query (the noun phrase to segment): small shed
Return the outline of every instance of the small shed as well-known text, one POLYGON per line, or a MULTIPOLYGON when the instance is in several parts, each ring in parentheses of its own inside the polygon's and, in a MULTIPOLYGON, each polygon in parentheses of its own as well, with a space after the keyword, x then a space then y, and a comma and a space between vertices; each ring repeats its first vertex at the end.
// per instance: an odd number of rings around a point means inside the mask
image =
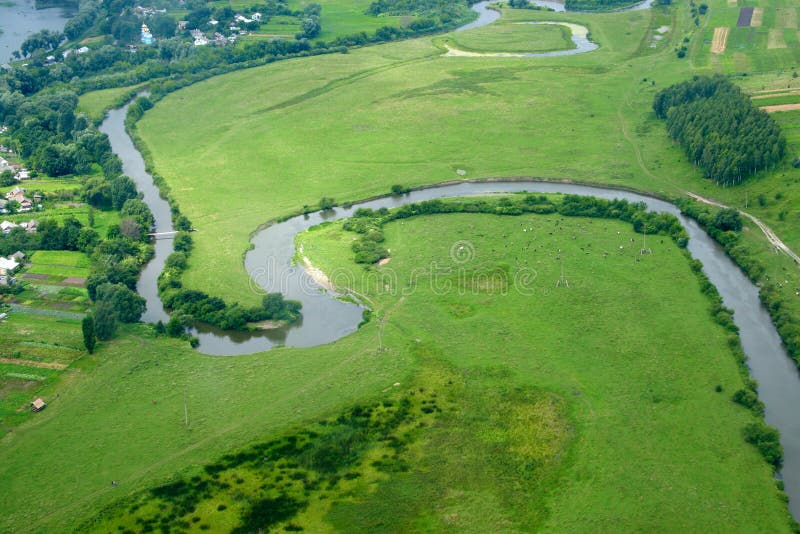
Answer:
POLYGON ((38 398, 31 402, 31 408, 33 412, 38 412, 45 408, 46 407, 46 403, 44 402, 42 398, 38 398))

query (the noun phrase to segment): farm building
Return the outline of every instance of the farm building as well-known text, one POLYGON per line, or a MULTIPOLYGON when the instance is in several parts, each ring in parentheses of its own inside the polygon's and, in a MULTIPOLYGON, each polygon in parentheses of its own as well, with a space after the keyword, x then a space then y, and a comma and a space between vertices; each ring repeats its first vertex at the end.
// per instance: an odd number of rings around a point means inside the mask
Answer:
POLYGON ((40 398, 38 398, 31 402, 31 407, 32 411, 36 412, 40 411, 46 407, 46 403, 40 398))

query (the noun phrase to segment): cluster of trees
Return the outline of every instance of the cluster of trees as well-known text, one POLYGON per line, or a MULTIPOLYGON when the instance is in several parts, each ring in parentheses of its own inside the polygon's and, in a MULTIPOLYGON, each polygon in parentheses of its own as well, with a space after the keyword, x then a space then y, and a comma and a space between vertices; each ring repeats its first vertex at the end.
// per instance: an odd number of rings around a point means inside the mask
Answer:
POLYGON ((69 216, 60 223, 54 219, 45 219, 39 222, 37 233, 28 233, 24 228, 14 228, 7 234, 0 235, 0 255, 5 256, 19 250, 27 252, 35 250, 65 250, 91 252, 99 241, 100 237, 96 231, 89 227, 84 227, 76 218, 69 216))
POLYGON ((181 318, 184 323, 186 318, 211 324, 226 330, 248 330, 248 323, 268 320, 292 322, 300 318, 301 302, 286 299, 279 293, 269 293, 263 297, 261 306, 245 308, 237 303, 227 304, 223 299, 210 296, 202 291, 182 289, 168 291, 162 294, 162 301, 165 307, 174 315, 181 318))
POLYGON ((296 35, 296 39, 309 39, 317 37, 321 31, 320 14, 321 16, 321 6, 317 3, 311 3, 305 7, 302 13, 301 28, 301 32, 296 35))
POLYGON ((0 91, 0 123, 7 125, 20 155, 28 160, 31 167, 52 176, 87 173, 93 164, 99 164, 104 170, 111 164, 113 173, 118 171, 118 158, 112 154, 107 137, 96 130, 84 114, 75 114, 78 100, 75 93, 67 91, 48 92, 27 98, 18 92, 0 91))
POLYGON ((777 123, 765 112, 754 106, 749 98, 741 92, 737 86, 721 76, 709 77, 696 77, 692 80, 673 85, 659 92, 655 97, 653 108, 659 118, 665 119, 669 135, 683 146, 689 161, 701 168, 707 177, 722 185, 734 185, 751 175, 774 166, 782 160, 786 151, 786 141, 777 123))
POLYGON ((381 245, 385 239, 381 226, 382 224, 381 220, 374 217, 375 213, 371 210, 363 208, 359 208, 355 212, 353 216, 345 221, 343 225, 344 229, 350 231, 360 234, 360 237, 353 242, 352 249, 355 254, 354 262, 364 264, 373 264, 384 258, 388 257, 389 251, 381 245))
POLYGON ((85 347, 90 354, 94 352, 97 340, 108 340, 113 338, 119 323, 131 323, 138 322, 145 309, 145 300, 123 284, 116 284, 106 283, 98 286, 96 291, 95 312, 84 317, 82 321, 82 332, 85 347))
POLYGON ((57 48, 64 39, 64 34, 57 31, 53 31, 45 29, 31 35, 24 40, 20 47, 19 53, 23 56, 29 56, 40 51, 48 53, 57 48))
POLYGON ((94 248, 89 276, 87 280, 87 288, 89 296, 93 301, 97 301, 99 287, 104 284, 122 284, 130 290, 135 291, 139 273, 144 264, 152 257, 152 247, 145 243, 131 239, 122 235, 117 236, 100 241, 94 248))
POLYGON ((384 15, 394 16, 413 15, 417 17, 408 27, 412 32, 418 33, 429 32, 435 29, 452 27, 470 20, 475 15, 469 8, 469 2, 464 0, 377 0, 372 2, 367 10, 367 14, 375 16, 384 15))
MULTIPOLYGON (((201 291, 184 289, 180 280, 181 276, 187 265, 188 256, 193 246, 189 232, 181 231, 174 237, 174 251, 167 259, 158 281, 159 291, 163 303, 166 309, 171 310, 174 321, 170 321, 173 330, 177 331, 179 325, 188 324, 195 320, 211 324, 226 330, 248 330, 248 323, 270 320, 293 322, 300 317, 301 304, 297 301, 287 300, 279 293, 271 293, 264 296, 260 307, 243 307, 237 303, 229 304, 220 298, 211 296, 201 291)), ((176 332, 170 333, 168 323, 166 332, 173 336, 176 332)), ((183 332, 182 325, 177 335, 183 332)))

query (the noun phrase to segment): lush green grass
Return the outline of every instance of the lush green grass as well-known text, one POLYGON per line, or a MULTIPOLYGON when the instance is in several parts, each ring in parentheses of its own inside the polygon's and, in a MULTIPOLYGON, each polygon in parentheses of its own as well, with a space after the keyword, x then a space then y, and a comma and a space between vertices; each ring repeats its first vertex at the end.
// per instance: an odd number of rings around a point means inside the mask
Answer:
MULTIPOLYGON (((414 17, 399 17, 366 15, 366 11, 372 0, 321 0, 317 2, 322 6, 320 22, 322 30, 317 39, 326 40, 363 32, 371 33, 381 27, 388 26, 396 27, 406 25, 412 21, 414 17)), ((288 3, 292 9, 300 9, 313 2, 309 0, 292 0, 288 3)), ((264 33, 264 27, 259 31, 264 33)))
POLYGON ((79 96, 77 111, 84 113, 93 121, 99 121, 103 119, 107 110, 119 104, 119 99, 130 93, 132 91, 142 87, 145 84, 139 84, 141 85, 90 91, 79 96))
MULTIPOLYGON (((499 367, 505 383, 548 390, 567 403, 575 430, 574 461, 551 492, 534 496, 533 513, 545 506, 544 530, 654 530, 667 524, 676 529, 778 531, 784 527, 783 509, 773 496, 769 469, 741 439, 739 429, 751 416, 729 403, 729 394, 741 385, 721 330, 711 323, 684 260, 669 243, 655 248, 659 263, 612 255, 604 265, 595 254, 567 264, 570 292, 553 292, 560 268, 549 257, 534 265, 543 290, 534 300, 513 294, 469 294, 450 300, 421 290, 400 301, 393 295, 375 295, 382 313, 393 307, 382 339, 393 356, 375 355, 377 322, 332 345, 229 359, 202 357, 175 342, 151 338, 142 327, 124 331, 119 341, 101 345, 92 374, 80 374, 62 400, 0 442, 1 529, 67 530, 105 504, 195 465, 206 463, 243 444, 271 437, 376 395, 396 381, 406 384, 418 354, 416 341, 479 384, 499 367), (183 390, 188 398, 190 425, 184 427, 183 390)), ((688 189, 741 206, 749 189, 751 210, 768 221, 795 247, 800 241, 795 216, 798 172, 788 167, 727 191, 700 179, 650 111, 653 92, 693 73, 746 68, 789 68, 794 48, 771 51, 733 34, 729 51, 713 66, 705 39, 716 25, 730 24, 725 0, 713 0, 708 20, 695 30, 684 4, 667 11, 593 15, 506 11, 506 21, 565 20, 586 25, 602 48, 589 54, 551 59, 444 58, 429 38, 374 47, 342 55, 293 60, 212 79, 170 95, 145 115, 140 130, 181 207, 198 229, 186 285, 229 298, 252 302, 241 260, 249 232, 263 222, 316 203, 324 194, 345 201, 387 192, 392 184, 419 185, 458 178, 457 169, 467 170, 466 178, 526 176, 606 182, 670 194, 688 189), (652 34, 667 18, 675 29, 652 50, 652 34), (690 38, 690 56, 679 61, 671 49, 684 36, 690 38), (751 200, 759 194, 766 196, 764 207, 751 200)), ((306 520, 378 528, 372 520, 389 516, 399 528, 424 528, 442 517, 462 517, 473 526, 484 518, 520 520, 515 503, 492 506, 492 489, 472 490, 474 458, 437 457, 435 453, 465 443, 436 428, 419 444, 418 466, 455 479, 413 474, 379 486, 378 491, 306 520), (387 513, 386 502, 401 503, 387 513)), ((388 227, 393 269, 407 277, 420 258, 447 261, 450 242, 430 242, 431 229, 421 220, 388 227)), ((500 251, 494 222, 478 233, 472 218, 463 220, 452 237, 468 235, 489 266, 505 262, 512 271, 532 259, 500 251)), ((334 227, 307 241, 307 253, 324 268, 349 264, 348 235, 336 236, 334 227)), ((786 71, 741 78, 742 86, 754 91, 796 84, 786 71)), ((614 223, 593 221, 575 235, 596 245, 615 238, 614 223)))
POLYGON ((571 39, 571 33, 569 29, 563 26, 551 25, 509 24, 498 24, 472 30, 451 34, 450 41, 455 47, 462 50, 484 52, 541 52, 576 48, 571 39))
POLYGON ((74 251, 37 251, 28 259, 31 264, 25 271, 26 273, 40 275, 46 275, 50 279, 57 281, 61 281, 65 278, 72 277, 80 277, 84 278, 88 277, 89 271, 89 258, 85 253, 74 251))
MULTIPOLYGON (((393 259, 387 266, 367 272, 352 263, 351 234, 335 224, 299 237, 306 255, 326 272, 353 273, 349 285, 377 302, 377 313, 387 321, 385 332, 400 330, 461 371, 473 385, 493 382, 484 372, 494 370, 494 381, 549 390, 566 404, 576 436, 572 460, 559 479, 526 500, 526 506, 550 511, 542 526, 545 531, 637 531, 659 529, 667 525, 676 530, 719 529, 763 530, 782 529, 780 506, 772 494, 770 471, 740 437, 740 428, 751 416, 730 402, 730 393, 741 386, 735 363, 725 343, 726 332, 712 323, 686 259, 669 239, 653 239, 654 256, 638 257, 638 239, 627 225, 613 221, 534 216, 506 217, 461 214, 416 218, 390 224, 384 228, 393 259), (499 285, 473 284, 471 276, 497 268, 508 271, 510 283, 505 294, 499 285), (467 238, 474 258, 463 264, 454 260, 452 245, 467 238), (536 272, 534 279, 521 295, 519 280, 524 272, 536 272), (555 288, 563 261, 570 288, 555 288), (435 282, 421 273, 440 273, 435 282), (759 523, 772 515, 773 526, 759 523), (760 494, 762 503, 749 502, 760 494), (719 383, 724 393, 713 391, 719 383)), ((334 516, 338 527, 353 531, 410 531, 443 528, 451 513, 463 531, 485 531, 484 519, 514 526, 508 530, 531 531, 530 525, 515 523, 514 507, 502 504, 503 479, 473 475, 474 460, 458 451, 479 451, 482 438, 465 435, 459 421, 429 433, 417 471, 391 479, 375 493, 355 497, 334 516)))
MULTIPOLYGON (((93 357, 80 360, 85 363, 58 400, 36 417, 36 424, 22 425, 0 442, 4 460, 0 468, 0 530, 74 531, 76 524, 98 512, 105 504, 136 491, 189 466, 213 461, 232 449, 255 440, 261 441, 354 403, 380 394, 381 390, 398 381, 405 383, 411 368, 411 357, 395 334, 387 336, 399 349, 391 360, 374 353, 374 327, 330 345, 301 350, 279 349, 263 354, 233 358, 205 357, 190 349, 186 342, 152 338, 146 326, 124 327, 116 341, 100 344, 93 357), (189 426, 184 425, 184 392, 188 406, 189 426), (42 484, 50 489, 43 495, 42 484), (112 479, 121 483, 112 488, 112 479)), ((80 336, 79 328, 73 328, 74 335, 80 336)))
MULTIPOLYGON (((642 173, 618 125, 619 96, 621 79, 641 99, 649 100, 656 89, 625 71, 597 75, 605 62, 619 62, 635 53, 650 20, 646 13, 589 16, 515 12, 508 15, 515 20, 533 16, 555 20, 572 20, 587 25, 603 47, 598 51, 567 59, 498 59, 438 57, 439 51, 423 39, 358 50, 349 54, 283 62, 266 69, 253 69, 210 80, 165 97, 140 123, 141 136, 153 152, 156 169, 165 177, 182 209, 198 229, 186 284, 249 302, 255 298, 247 288, 241 260, 249 232, 267 220, 314 204, 325 194, 341 201, 389 192, 391 184, 419 185, 458 178, 457 169, 467 170, 466 178, 531 175, 554 178, 568 177, 650 187, 654 181, 642 173), (221 176, 225 176, 226 209, 220 209, 221 176), (221 106, 228 110, 222 117, 211 112, 221 106)), ((659 145, 671 146, 665 136, 659 145)), ((680 169, 691 176, 688 164, 680 169)))
POLYGON ((52 265, 62 267, 88 268, 89 264, 89 259, 86 254, 80 252, 66 251, 54 251, 42 250, 32 254, 29 260, 36 265, 52 265))
MULTIPOLYGON (((3 529, 68 530, 119 498, 129 498, 178 472, 187 478, 199 474, 198 468, 245 444, 268 440, 328 416, 336 417, 345 406, 394 396, 392 384, 399 382, 402 391, 428 385, 448 408, 414 438, 401 458, 410 464, 409 473, 386 476, 364 463, 354 468, 365 478, 326 495, 287 487, 286 495, 300 495, 311 503, 293 522, 315 532, 346 525, 348 531, 415 531, 458 527, 461 531, 482 531, 501 524, 518 531, 650 530, 668 525, 678 530, 705 528, 779 532, 785 530, 785 507, 777 496, 769 467, 741 437, 740 430, 753 416, 729 398, 743 384, 723 330, 712 321, 688 263, 671 240, 652 239, 654 255, 638 262, 630 226, 614 221, 528 216, 448 215, 392 223, 385 228, 392 261, 378 271, 392 276, 375 292, 372 272, 352 264, 351 238, 338 224, 301 236, 307 256, 330 273, 336 266, 354 274, 353 286, 367 291, 383 321, 384 353, 377 353, 377 319, 337 343, 309 349, 277 349, 266 354, 229 358, 202 357, 180 342, 153 338, 144 326, 126 329, 119 340, 101 345, 93 358, 79 360, 97 368, 77 375, 60 399, 0 443, 4 461, 0 467, 1 513, 3 529), (458 273, 479 274, 497 267, 512 276, 509 284, 462 283, 458 273), (472 262, 454 263, 450 247, 468 235, 475 254, 472 262), (451 291, 433 291, 428 278, 412 273, 437 267, 451 291), (535 459, 526 475, 518 475, 515 453, 535 459), (560 272, 559 248, 571 287, 555 288, 560 272), (524 294, 518 293, 525 268, 536 272, 524 294), (455 386, 455 392, 442 391, 442 368, 455 386), (184 394, 190 423, 184 424, 184 394)), ((237 511, 261 490, 248 471, 232 471, 244 480, 237 511)), ((217 493, 194 514, 213 522, 217 504, 231 498, 217 493)))
MULTIPOLYGON (((0 322, 0 338, 4 339, 0 347, 0 358, 31 361, 68 366, 84 355, 80 333, 80 326, 78 321, 46 316, 34 316, 13 311, 6 320, 0 322)), ((75 376, 69 370, 66 380, 60 380, 63 371, 55 369, 35 367, 24 364, 0 363, 0 436, 5 436, 11 429, 32 417, 28 405, 36 396, 43 396, 49 403, 53 398, 56 391, 62 391, 70 384, 75 376)))

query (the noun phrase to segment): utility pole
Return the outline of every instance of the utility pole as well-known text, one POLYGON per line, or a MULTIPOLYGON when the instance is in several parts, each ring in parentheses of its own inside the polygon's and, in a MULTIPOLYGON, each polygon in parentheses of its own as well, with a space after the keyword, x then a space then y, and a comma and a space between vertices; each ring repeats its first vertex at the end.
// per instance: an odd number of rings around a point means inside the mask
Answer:
POLYGON ((188 414, 188 408, 187 401, 186 390, 184 387, 183 395, 184 407, 185 421, 185 425, 187 428, 189 423, 188 414))

